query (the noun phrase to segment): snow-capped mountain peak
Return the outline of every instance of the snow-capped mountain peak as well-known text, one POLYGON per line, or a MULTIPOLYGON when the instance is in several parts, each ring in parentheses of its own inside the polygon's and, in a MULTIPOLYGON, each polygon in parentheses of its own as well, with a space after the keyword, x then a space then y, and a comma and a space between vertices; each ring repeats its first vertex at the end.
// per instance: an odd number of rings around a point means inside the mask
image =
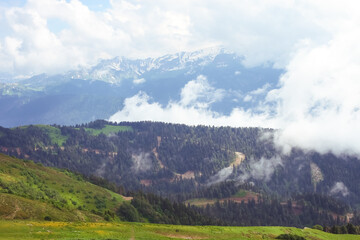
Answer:
POLYGON ((230 52, 226 52, 223 48, 218 47, 214 47, 192 52, 183 52, 172 54, 168 54, 157 58, 135 59, 131 59, 123 57, 116 57, 112 59, 101 60, 98 64, 89 68, 84 68, 80 70, 70 71, 66 76, 75 79, 99 80, 116 84, 118 84, 125 79, 136 79, 141 77, 145 73, 152 71, 161 71, 161 72, 182 70, 187 68, 190 70, 195 67, 205 66, 211 63, 220 54, 230 54, 230 52))

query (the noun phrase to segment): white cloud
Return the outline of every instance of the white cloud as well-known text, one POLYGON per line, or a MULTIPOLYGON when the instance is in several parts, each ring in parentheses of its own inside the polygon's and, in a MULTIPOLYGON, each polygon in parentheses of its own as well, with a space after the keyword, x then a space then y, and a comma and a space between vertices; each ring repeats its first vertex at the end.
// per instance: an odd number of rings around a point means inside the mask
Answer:
POLYGON ((251 159, 250 163, 249 171, 239 176, 238 179, 240 181, 245 181, 249 179, 249 178, 253 178, 257 180, 260 180, 269 181, 276 168, 283 165, 282 162, 281 158, 278 156, 274 156, 273 158, 267 159, 262 157, 260 160, 257 160, 251 159))
POLYGON ((0 55, 3 57, 0 61, 3 62, 7 62, 7 64, 0 66, 0 70, 4 72, 10 69, 17 72, 18 74, 25 73, 35 73, 42 70, 43 68, 48 69, 50 72, 58 68, 63 69, 61 66, 55 64, 56 61, 61 61, 61 57, 63 56, 63 51, 66 52, 61 43, 46 27, 46 21, 36 12, 19 8, 14 8, 7 11, 5 16, 12 28, 13 32, 13 36, 6 36, 2 42, 3 47, 0 55))
MULTIPOLYGON (((154 1, 122 0, 111 0, 111 8, 105 8, 100 11, 93 11, 86 6, 86 1, 73 0, 69 1, 57 0, 28 0, 24 7, 0 7, 1 25, 4 31, 0 36, 0 42, 3 47, 0 54, 1 62, 10 62, 10 70, 17 74, 33 74, 45 72, 50 73, 60 72, 82 65, 94 64, 99 58, 108 58, 118 56, 142 57, 157 56, 174 52, 192 50, 217 45, 222 45, 245 56, 245 64, 254 65, 270 62, 274 62, 279 66, 285 66, 291 56, 303 43, 305 39, 314 44, 328 40, 331 35, 329 24, 337 23, 337 21, 328 22, 328 17, 333 15, 336 21, 344 16, 340 14, 334 14, 335 8, 326 7, 332 15, 327 14, 322 5, 306 1, 299 2, 274 0, 264 2, 259 0, 253 1, 242 0, 238 1, 200 0, 195 2, 188 0, 180 1, 158 0, 154 1), (6 54, 8 46, 4 44, 6 38, 14 39, 21 43, 15 54, 6 54), (52 26, 53 20, 63 23, 60 29, 52 26)), ((10 71, 5 66, 0 71, 10 71)), ((323 5, 330 5, 326 1, 323 5)))
POLYGON ((255 101, 256 97, 260 95, 266 95, 268 93, 268 89, 272 86, 268 83, 267 83, 262 86, 262 87, 257 89, 250 92, 245 96, 244 96, 243 100, 244 102, 248 102, 255 101))
POLYGON ((202 75, 199 75, 196 80, 189 81, 184 87, 181 91, 181 98, 180 105, 185 106, 195 106, 201 108, 209 108, 210 104, 221 100, 225 96, 225 91, 221 89, 216 89, 209 84, 206 77, 202 75))
POLYGON ((204 76, 199 76, 197 79, 189 81, 181 90, 181 99, 178 101, 171 101, 165 106, 153 101, 146 93, 140 92, 135 96, 125 99, 123 108, 112 116, 110 117, 109 121, 137 121, 146 120, 179 123, 191 125, 196 125, 200 124, 204 125, 225 126, 252 126, 256 127, 261 126, 270 127, 274 124, 272 119, 268 118, 267 114, 255 114, 251 111, 236 108, 232 110, 231 114, 227 116, 223 115, 211 110, 211 103, 220 101, 225 93, 225 90, 213 88, 204 76))
POLYGON ((149 171, 152 167, 151 153, 140 152, 139 154, 132 154, 132 158, 133 164, 131 168, 131 170, 135 172, 135 173, 139 173, 149 171))
POLYGON ((335 195, 340 193, 343 197, 347 197, 345 196, 349 195, 349 191, 345 184, 342 182, 336 182, 330 191, 330 194, 335 195))
POLYGON ((140 78, 138 79, 134 79, 133 82, 135 85, 138 85, 146 82, 146 79, 144 78, 140 78))
POLYGON ((151 98, 144 92, 141 92, 130 98, 125 99, 123 108, 108 119, 111 121, 117 122, 124 121, 141 121, 145 120, 166 122, 179 123, 191 125, 198 125, 231 126, 250 126, 257 127, 261 126, 268 127, 272 126, 271 123, 271 119, 267 119, 266 115, 256 115, 249 111, 245 111, 241 109, 234 109, 229 116, 225 116, 206 108, 199 108, 193 105, 191 106, 185 106, 177 102, 170 102, 168 105, 164 106, 156 102, 151 102, 151 98))
POLYGON ((277 105, 276 114, 283 132, 278 137, 278 143, 282 146, 288 146, 288 150, 293 146, 300 146, 309 149, 315 149, 321 152, 332 152, 337 154, 346 153, 360 153, 360 149, 356 140, 360 133, 360 127, 358 123, 360 119, 360 57, 360 48, 358 44, 360 37, 360 29, 356 27, 349 32, 346 30, 337 34, 333 39, 326 44, 320 46, 299 51, 287 67, 287 72, 281 79, 281 88, 268 93, 268 101, 275 101, 277 105))
POLYGON ((214 175, 209 178, 207 182, 207 185, 212 185, 217 183, 222 182, 229 178, 233 171, 233 167, 231 164, 231 166, 224 168, 219 171, 214 175))
POLYGON ((268 83, 264 84, 261 88, 259 88, 250 92, 251 95, 259 95, 267 93, 269 88, 270 88, 270 84, 268 83))
POLYGON ((244 102, 249 102, 254 98, 250 95, 246 95, 243 99, 244 102))

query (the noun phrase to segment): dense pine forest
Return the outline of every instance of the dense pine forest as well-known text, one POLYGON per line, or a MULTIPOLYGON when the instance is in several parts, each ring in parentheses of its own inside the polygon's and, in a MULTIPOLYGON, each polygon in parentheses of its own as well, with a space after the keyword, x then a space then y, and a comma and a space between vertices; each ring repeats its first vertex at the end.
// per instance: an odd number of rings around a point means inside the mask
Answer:
POLYGON ((145 122, 112 124, 103 121, 98 121, 73 127, 61 126, 30 126, 11 129, 1 129, 0 143, 2 152, 22 158, 28 158, 42 163, 47 166, 66 168, 89 175, 105 176, 108 180, 128 186, 129 189, 140 189, 141 185, 158 190, 164 192, 177 192, 193 190, 196 182, 206 184, 208 180, 220 170, 229 166, 235 159, 235 152, 242 152, 248 159, 274 156, 274 146, 258 141, 262 133, 269 130, 254 128, 239 128, 235 129, 226 127, 220 128, 200 126, 196 127, 190 127, 183 125, 145 122), (105 134, 99 130, 114 127, 112 132, 105 134), (182 191, 181 185, 186 185, 182 191), (184 175, 189 172, 189 176, 184 175))

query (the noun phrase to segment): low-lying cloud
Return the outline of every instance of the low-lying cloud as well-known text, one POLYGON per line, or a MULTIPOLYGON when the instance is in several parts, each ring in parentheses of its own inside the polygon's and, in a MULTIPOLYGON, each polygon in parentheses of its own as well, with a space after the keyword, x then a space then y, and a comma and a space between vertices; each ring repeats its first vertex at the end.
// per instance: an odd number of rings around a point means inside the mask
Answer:
POLYGON ((233 167, 232 165, 228 167, 222 169, 214 175, 209 178, 207 184, 207 185, 211 185, 222 182, 226 180, 230 177, 233 172, 233 167))
POLYGON ((140 173, 148 171, 153 167, 152 162, 151 155, 150 153, 140 152, 140 153, 132 155, 133 164, 131 168, 131 170, 135 172, 136 173, 140 173))
POLYGON ((270 180, 277 167, 284 165, 280 156, 275 156, 269 159, 263 157, 258 160, 254 159, 250 159, 249 164, 245 169, 241 169, 240 174, 236 176, 232 176, 234 169, 233 165, 222 169, 208 179, 207 185, 210 185, 225 181, 228 179, 239 182, 246 182, 252 179, 256 180, 267 181, 266 182, 270 180))
POLYGON ((270 126, 271 119, 267 119, 267 115, 259 115, 252 113, 252 111, 246 111, 240 108, 233 109, 230 115, 222 115, 219 113, 211 110, 211 104, 220 101, 226 93, 226 90, 213 88, 204 76, 200 76, 185 85, 181 91, 181 97, 179 101, 171 101, 165 106, 153 101, 145 92, 140 92, 132 97, 125 99, 123 108, 108 119, 115 122, 124 121, 137 121, 146 120, 179 123, 191 125, 196 125, 200 124, 204 125, 225 126, 270 126))
POLYGON ((348 189, 343 182, 336 182, 330 191, 330 194, 335 195, 340 194, 344 197, 348 196, 349 195, 349 191, 348 189))
POLYGON ((360 154, 360 146, 355 142, 360 133, 360 127, 358 123, 360 119, 360 61, 359 56, 360 48, 357 43, 360 39, 360 30, 353 32, 344 32, 338 35, 329 43, 317 47, 304 49, 297 54, 287 67, 287 73, 280 78, 281 87, 268 93, 268 100, 276 103, 276 118, 281 121, 278 127, 282 129, 277 139, 279 144, 287 150, 295 146, 300 146, 306 149, 315 149, 323 153, 331 151, 336 154, 347 153, 360 154))
POLYGON ((253 160, 255 159, 250 160, 249 164, 250 164, 249 170, 238 176, 237 180, 243 182, 247 181, 249 179, 253 179, 265 181, 269 181, 277 167, 283 165, 282 160, 279 156, 275 156, 269 159, 263 157, 259 160, 253 160))
POLYGON ((225 95, 225 90, 221 89, 217 89, 211 86, 207 80, 206 76, 200 75, 196 79, 188 82, 182 89, 180 94, 181 98, 179 104, 186 107, 191 106, 201 109, 208 108, 212 103, 220 101, 225 95))

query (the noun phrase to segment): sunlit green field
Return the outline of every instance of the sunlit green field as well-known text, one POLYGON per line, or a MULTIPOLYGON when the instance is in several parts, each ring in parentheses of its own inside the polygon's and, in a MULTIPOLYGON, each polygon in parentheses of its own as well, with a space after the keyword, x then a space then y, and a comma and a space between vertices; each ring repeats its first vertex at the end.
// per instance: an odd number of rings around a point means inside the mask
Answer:
POLYGON ((0 239, 150 239, 243 239, 275 239, 276 236, 285 233, 295 234, 313 240, 327 239, 334 240, 360 239, 360 236, 354 235, 335 235, 312 229, 301 229, 285 227, 229 227, 207 226, 184 226, 136 223, 115 223, 99 222, 95 223, 75 222, 53 222, 21 221, 3 221, 0 221, 0 239))
POLYGON ((85 128, 85 132, 86 131, 92 135, 100 135, 98 134, 102 133, 106 135, 111 134, 109 133, 114 133, 126 131, 131 131, 133 130, 132 127, 126 126, 119 126, 105 125, 105 127, 101 129, 85 128))
POLYGON ((0 219, 21 219, 44 220, 45 217, 55 221, 83 221, 103 219, 104 211, 114 211, 124 200, 122 196, 113 192, 90 183, 84 180, 81 176, 65 170, 62 171, 42 166, 31 161, 25 161, 0 154, 0 219))

